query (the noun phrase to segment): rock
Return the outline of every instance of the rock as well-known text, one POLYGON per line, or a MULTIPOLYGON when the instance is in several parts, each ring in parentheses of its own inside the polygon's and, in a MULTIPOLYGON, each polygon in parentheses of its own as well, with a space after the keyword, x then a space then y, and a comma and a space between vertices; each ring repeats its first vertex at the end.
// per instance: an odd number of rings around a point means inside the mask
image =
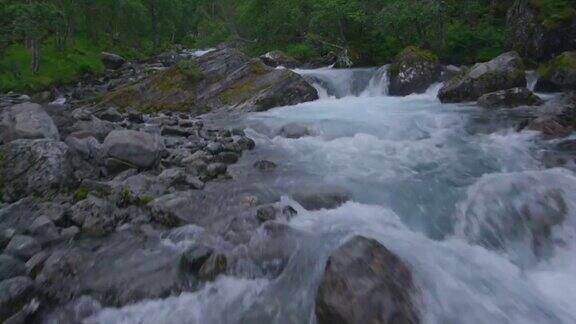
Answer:
POLYGON ((279 130, 278 135, 283 137, 292 139, 296 139, 307 136, 311 136, 311 132, 308 127, 302 124, 295 123, 291 123, 286 125, 285 125, 279 130))
POLYGON ((29 232, 34 235, 41 245, 55 241, 59 238, 58 228, 54 225, 50 219, 44 216, 40 216, 35 219, 33 223, 30 225, 29 232))
POLYGON ((481 107, 488 108, 512 108, 520 106, 537 106, 543 104, 543 100, 531 91, 525 88, 513 88, 511 89, 503 90, 485 94, 478 99, 478 103, 481 107))
POLYGON ((38 253, 41 249, 40 245, 37 240, 29 236, 21 235, 15 235, 11 240, 6 247, 5 252, 12 255, 20 258, 24 260, 30 259, 34 254, 38 253))
POLYGON ((137 111, 133 109, 129 109, 127 113, 127 118, 130 122, 139 124, 144 123, 144 118, 142 113, 137 111))
MULTIPOLYGON (((564 51, 576 49, 576 18, 573 14, 561 19, 562 13, 552 17, 546 17, 545 11, 540 6, 547 4, 543 2, 531 1, 523 0, 515 0, 507 13, 504 37, 504 49, 518 52, 523 58, 539 61, 546 60, 564 51)), ((561 12, 561 9, 557 8, 553 12, 561 12)), ((565 3, 569 6, 568 2, 565 3)))
POLYGON ((76 224, 82 228, 82 231, 94 236, 103 236, 113 231, 119 222, 115 207, 109 201, 90 195, 87 198, 77 203, 72 207, 71 214, 71 218, 74 222, 76 224))
POLYGON ((162 136, 170 136, 183 137, 187 137, 194 134, 192 130, 180 127, 174 127, 166 126, 162 128, 161 133, 162 136))
POLYGON ((204 263, 200 269, 198 275, 201 280, 206 281, 211 281, 215 280, 217 276, 225 272, 227 267, 227 259, 225 255, 221 254, 212 254, 204 263))
POLYGON ((89 161, 95 162, 97 165, 103 159, 103 155, 102 148, 100 144, 96 138, 91 136, 86 137, 66 136, 65 142, 72 151, 77 154, 83 159, 89 161))
POLYGON ((23 262, 11 256, 4 254, 0 254, 0 282, 14 277, 26 275, 26 268, 23 262))
POLYGON ((219 143, 215 142, 212 142, 208 144, 205 149, 210 153, 214 155, 218 154, 218 153, 222 152, 223 148, 223 145, 219 143))
POLYGON ((108 121, 111 122, 119 122, 123 120, 125 118, 113 107, 109 107, 105 109, 96 113, 95 115, 102 120, 108 121))
POLYGON ((65 240, 74 238, 80 233, 80 229, 76 226, 72 226, 62 229, 61 233, 60 234, 62 238, 63 239, 65 240))
POLYGON ((538 68, 538 80, 535 87, 535 91, 550 92, 576 90, 576 51, 566 52, 545 63, 538 68))
POLYGON ((72 173, 72 168, 69 158, 69 148, 65 143, 57 141, 45 139, 28 140, 20 139, 11 142, 5 145, 2 152, 3 158, 0 168, 0 178, 6 184, 11 184, 3 187, 4 198, 8 201, 14 201, 22 197, 30 195, 36 195, 42 197, 48 197, 73 182, 72 173))
POLYGON ((235 48, 222 47, 200 57, 183 60, 163 71, 158 72, 139 82, 118 89, 104 96, 99 106, 115 106, 120 109, 135 108, 148 112, 153 111, 188 110, 193 117, 224 107, 244 111, 262 111, 278 106, 290 105, 318 99, 317 91, 300 76, 289 70, 274 69, 265 65, 259 59, 251 60, 235 48))
POLYGON ((514 52, 508 52, 497 57, 489 62, 476 64, 470 69, 453 78, 444 84, 438 95, 439 99, 444 103, 471 101, 475 101, 481 96, 488 93, 518 87, 526 87, 527 84, 522 60, 518 54, 514 52))
POLYGON ((116 70, 120 68, 126 63, 126 59, 116 54, 106 52, 102 52, 101 55, 101 60, 104 65, 107 69, 116 70))
POLYGON ((206 173, 208 176, 213 178, 226 173, 227 171, 227 165, 223 163, 211 163, 207 165, 206 169, 206 173))
POLYGON ((44 139, 59 140, 60 136, 57 128, 52 119, 44 110, 40 105, 32 103, 23 103, 1 110, 0 117, 0 143, 7 143, 13 140, 20 139, 44 139))
POLYGON ((166 226, 175 227, 190 223, 195 224, 201 215, 196 212, 195 201, 191 196, 185 193, 175 193, 173 194, 165 195, 155 199, 151 202, 152 216, 155 221, 166 226))
POLYGON ((276 206, 272 205, 268 205, 268 206, 261 207, 257 210, 257 214, 256 216, 260 223, 262 223, 275 220, 280 212, 280 211, 276 206))
POLYGON ((376 323, 389 324, 394 323, 411 324, 420 323, 419 315, 411 296, 415 289, 411 273, 408 267, 395 255, 375 240, 365 238, 360 236, 356 236, 349 240, 332 254, 328 259, 324 275, 317 292, 315 311, 318 324, 326 324, 339 323, 343 324, 366 323, 376 323))
POLYGON ((50 254, 45 251, 41 251, 33 256, 26 262, 25 266, 27 274, 31 277, 36 277, 40 271, 41 271, 44 264, 49 255, 50 254))
POLYGON ((79 138, 93 137, 100 141, 102 141, 107 137, 109 133, 120 128, 117 124, 107 121, 102 120, 96 117, 90 115, 87 120, 82 119, 75 122, 71 127, 71 133, 74 137, 79 138))
POLYGON ((253 167, 261 171, 270 171, 276 169, 277 165, 273 162, 265 160, 258 160, 260 161, 256 161, 253 165, 253 167))
POLYGON ((12 237, 17 234, 22 234, 27 231, 30 225, 38 215, 39 208, 38 205, 33 198, 28 197, 8 205, 0 209, 0 235, 4 244, 2 247, 7 244, 12 237))
POLYGON ((269 66, 274 67, 282 66, 283 67, 292 69, 298 67, 300 63, 299 62, 282 51, 276 50, 277 51, 272 51, 265 54, 259 57, 263 63, 269 66))
POLYGON ((3 323, 19 311, 27 304, 32 297, 34 288, 34 284, 30 278, 22 276, 17 277, 6 280, 0 282, 0 319, 3 323))
POLYGON ((216 156, 215 161, 216 162, 227 164, 232 164, 237 163, 240 157, 238 154, 231 152, 221 152, 216 156))
POLYGON ((142 132, 127 130, 120 130, 116 131, 112 131, 106 138, 103 144, 103 149, 106 153, 109 156, 134 165, 140 168, 146 169, 155 166, 159 161, 164 150, 164 145, 160 137, 158 136, 142 132))
POLYGON ((528 123, 526 129, 537 131, 541 132, 545 138, 561 138, 569 136, 572 132, 573 128, 569 126, 566 126, 562 123, 554 116, 543 116, 535 119, 528 123))
POLYGON ((346 193, 338 191, 326 190, 318 189, 320 190, 312 190, 297 192, 292 195, 294 200, 298 202, 303 207, 307 210, 334 209, 338 207, 347 202, 350 198, 346 193))
POLYGON ((414 93, 424 93, 433 83, 438 81, 441 71, 440 65, 437 57, 431 52, 411 46, 403 50, 394 60, 387 71, 390 82, 388 92, 391 96, 405 96, 414 93))
POLYGON ((200 270, 209 258, 213 255, 214 251, 213 249, 207 246, 203 245, 196 245, 190 249, 185 252, 182 256, 180 264, 182 270, 188 273, 198 274, 200 270))
POLYGON ((249 137, 243 136, 241 138, 237 140, 237 144, 239 145, 242 150, 252 150, 255 148, 255 144, 254 140, 250 139, 249 137))
POLYGON ((107 158, 104 163, 105 166, 109 174, 113 175, 118 174, 131 169, 137 169, 137 166, 134 165, 115 158, 107 158))

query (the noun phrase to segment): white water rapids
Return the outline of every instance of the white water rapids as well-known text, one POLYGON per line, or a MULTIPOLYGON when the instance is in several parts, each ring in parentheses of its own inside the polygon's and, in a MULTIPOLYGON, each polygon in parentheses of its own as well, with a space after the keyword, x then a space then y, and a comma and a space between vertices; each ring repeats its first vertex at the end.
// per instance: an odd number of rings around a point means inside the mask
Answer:
POLYGON ((252 129, 248 134, 256 141, 258 150, 265 150, 282 156, 279 181, 297 181, 297 175, 351 192, 352 201, 336 209, 310 212, 298 207, 298 216, 289 221, 289 225, 305 233, 282 274, 276 279, 256 279, 222 276, 199 291, 165 299, 145 301, 118 309, 108 307, 88 319, 87 323, 196 323, 200 324, 261 323, 315 323, 314 312, 315 290, 321 277, 327 257, 344 239, 354 234, 375 238, 405 261, 413 272, 418 290, 417 299, 423 324, 473 324, 496 323, 540 324, 576 323, 576 220, 576 174, 566 169, 545 169, 540 161, 542 146, 536 133, 514 131, 514 124, 497 112, 486 112, 472 105, 443 105, 435 98, 439 85, 432 86, 427 93, 405 97, 385 96, 386 77, 383 69, 329 70, 297 71, 313 80, 323 96, 318 101, 251 114, 246 122, 252 129), (521 215, 526 212, 547 216, 556 213, 566 214, 563 224, 553 227, 548 250, 536 255, 532 246, 532 237, 521 215), (314 135, 296 139, 274 136, 272 131, 292 122, 308 125, 314 135))

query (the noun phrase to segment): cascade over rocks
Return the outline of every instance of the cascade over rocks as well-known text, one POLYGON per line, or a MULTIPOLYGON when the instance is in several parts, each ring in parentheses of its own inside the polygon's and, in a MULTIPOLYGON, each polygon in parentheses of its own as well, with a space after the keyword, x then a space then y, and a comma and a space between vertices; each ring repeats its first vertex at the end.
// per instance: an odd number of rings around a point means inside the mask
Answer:
POLYGON ((576 49, 576 15, 563 19, 552 17, 545 21, 540 17, 539 9, 535 6, 540 2, 525 0, 515 0, 508 12, 504 37, 504 49, 518 52, 521 56, 529 60, 541 61, 549 59, 565 51, 576 49), (553 22, 551 19, 558 20, 553 22))
POLYGON ((438 59, 433 53, 411 46, 403 50, 394 60, 387 72, 390 81, 389 85, 388 94, 395 96, 405 96, 414 93, 422 93, 440 77, 441 69, 438 59))
POLYGON ((349 324, 359 323, 408 324, 420 323, 419 315, 412 298, 415 288, 410 270, 397 256, 388 250, 377 241, 360 236, 356 236, 346 242, 331 255, 327 262, 324 275, 317 292, 315 312, 319 324, 330 324, 334 323, 349 324))
POLYGON ((52 119, 44 110, 40 105, 30 102, 18 104, 2 110, 0 113, 0 143, 6 143, 18 139, 43 139, 59 140, 60 136, 57 128, 52 119))
POLYGON ((189 111, 196 115, 211 111, 223 106, 243 111, 263 111, 274 107, 299 103, 318 99, 317 91, 300 76, 289 70, 272 68, 267 66, 259 59, 251 60, 239 51, 233 48, 223 46, 198 58, 181 61, 174 66, 164 71, 157 73, 137 84, 120 88, 106 96, 100 105, 115 106, 121 109, 126 109, 131 107, 146 111, 170 110, 189 111))
POLYGON ((512 108, 520 106, 535 106, 543 104, 543 100, 536 95, 531 91, 525 88, 513 88, 511 89, 503 90, 485 94, 478 99, 478 105, 485 108, 512 108))
POLYGON ((441 89, 438 95, 439 99, 444 103, 449 103, 471 101, 475 101, 481 96, 491 92, 518 87, 526 87, 527 83, 524 70, 524 65, 519 55, 514 52, 509 52, 503 54, 488 62, 476 64, 470 69, 447 81, 441 89))

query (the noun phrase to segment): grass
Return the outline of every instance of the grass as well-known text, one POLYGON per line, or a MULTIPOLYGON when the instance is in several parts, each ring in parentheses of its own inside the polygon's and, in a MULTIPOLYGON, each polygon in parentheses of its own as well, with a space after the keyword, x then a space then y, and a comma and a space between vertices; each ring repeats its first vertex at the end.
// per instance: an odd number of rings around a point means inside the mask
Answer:
POLYGON ((98 73, 103 72, 104 68, 100 60, 100 49, 86 41, 78 40, 74 45, 74 47, 64 51, 58 51, 53 44, 49 43, 43 46, 40 51, 40 69, 37 75, 33 74, 30 67, 31 57, 30 51, 22 45, 18 44, 10 46, 0 57, 0 92, 15 91, 20 91, 29 92, 40 91, 48 88, 54 84, 65 84, 73 82, 83 75, 90 73, 98 73))

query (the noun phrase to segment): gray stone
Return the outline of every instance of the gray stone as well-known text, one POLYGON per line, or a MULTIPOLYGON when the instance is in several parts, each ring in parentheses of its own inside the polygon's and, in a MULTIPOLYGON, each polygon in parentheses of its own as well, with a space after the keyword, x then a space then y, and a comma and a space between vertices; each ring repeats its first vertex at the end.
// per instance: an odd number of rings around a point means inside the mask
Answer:
POLYGON ((330 324, 335 323, 348 324, 363 323, 386 324, 413 324, 420 323, 419 315, 411 296, 415 290, 411 273, 408 267, 395 255, 375 240, 365 238, 360 236, 356 236, 345 243, 330 256, 327 262, 324 275, 317 292, 315 311, 318 324, 330 324))
POLYGON ((277 134, 281 136, 292 139, 295 139, 311 135, 311 132, 307 126, 301 124, 295 123, 289 123, 291 124, 284 125, 277 134))
POLYGON ((514 52, 509 52, 503 54, 488 62, 476 64, 470 69, 447 81, 441 89, 438 95, 439 99, 444 103, 475 101, 480 97, 485 94, 501 90, 511 89, 517 87, 526 87, 527 83, 525 75, 524 66, 522 60, 518 54, 514 52))
POLYGON ((196 245, 186 251, 182 256, 180 265, 183 271, 187 273, 197 274, 205 263, 211 257, 214 252, 212 248, 205 245, 196 245))
POLYGON ((200 269, 198 275, 201 280, 206 281, 211 281, 215 280, 217 276, 225 272, 227 267, 227 259, 225 255, 221 254, 214 253, 206 260, 200 269))
POLYGON ((26 268, 23 262, 11 256, 4 254, 0 254, 0 281, 6 280, 14 277, 26 275, 26 268))
POLYGON ((102 52, 101 55, 101 60, 104 65, 107 69, 116 70, 120 68, 126 63, 126 59, 116 54, 106 52, 102 52))
POLYGON ((32 103, 22 103, 2 110, 0 114, 0 142, 6 143, 18 139, 44 139, 59 140, 60 136, 57 128, 52 119, 44 110, 40 105, 32 103))
POLYGON ((33 234, 40 244, 44 244, 55 241, 59 239, 59 235, 57 227, 53 223, 50 219, 44 216, 40 216, 35 219, 33 223, 30 225, 29 232, 33 234))
POLYGON ((128 130, 119 130, 117 131, 112 131, 106 138, 103 145, 104 150, 108 156, 127 162, 141 168, 150 168, 158 163, 164 150, 164 145, 160 137, 148 133, 128 130))
POLYGON ((221 152, 216 156, 215 161, 218 162, 228 164, 235 164, 233 163, 239 162, 238 161, 240 157, 238 154, 231 152, 221 152))
POLYGON ((5 280, 0 282, 0 321, 4 323, 5 320, 7 320, 21 310, 30 299, 33 293, 34 285, 31 279, 27 277, 20 276, 5 280))
POLYGON ((264 160, 259 160, 253 164, 254 168, 255 168, 261 171, 270 171, 276 169, 277 166, 276 163, 270 161, 264 160))
POLYGON ((82 231, 94 236, 103 236, 113 231, 118 224, 117 214, 115 206, 107 200, 90 195, 88 197, 72 206, 71 213, 71 217, 75 224, 81 227, 82 231))
POLYGON ((441 70, 438 58, 430 52, 414 47, 408 47, 401 52, 394 60, 387 71, 390 82, 389 83, 388 94, 395 96, 405 96, 414 93, 422 93, 426 91, 428 87, 439 79, 441 70))
POLYGON ((525 88, 513 88, 511 89, 503 90, 486 94, 482 96, 478 99, 478 103, 481 107, 488 108, 512 108, 520 106, 535 106, 543 104, 543 100, 536 95, 531 91, 525 88))
POLYGON ((105 109, 96 113, 96 116, 101 119, 106 121, 113 122, 119 122, 123 120, 123 116, 119 113, 117 109, 113 107, 109 107, 105 109))
POLYGON ((5 252, 12 255, 20 258, 24 260, 30 259, 34 254, 38 253, 41 249, 41 247, 37 240, 29 236, 21 235, 15 235, 10 241, 6 247, 5 252))
POLYGON ((227 168, 226 164, 220 163, 210 163, 206 168, 206 174, 210 177, 216 177, 219 175, 225 174, 227 172, 227 168))
POLYGON ((40 271, 41 271, 44 264, 44 263, 50 254, 45 251, 40 251, 40 252, 31 257, 25 264, 26 271, 28 275, 29 276, 33 278, 37 276, 40 271))
POLYGON ((72 168, 69 158, 69 148, 65 143, 46 139, 28 140, 21 139, 13 141, 4 146, 3 155, 4 157, 3 166, 0 170, 1 176, 4 182, 11 185, 4 188, 4 198, 8 201, 14 201, 22 197, 30 195, 37 195, 42 197, 46 197, 57 192, 62 188, 73 181, 72 176, 72 168))

